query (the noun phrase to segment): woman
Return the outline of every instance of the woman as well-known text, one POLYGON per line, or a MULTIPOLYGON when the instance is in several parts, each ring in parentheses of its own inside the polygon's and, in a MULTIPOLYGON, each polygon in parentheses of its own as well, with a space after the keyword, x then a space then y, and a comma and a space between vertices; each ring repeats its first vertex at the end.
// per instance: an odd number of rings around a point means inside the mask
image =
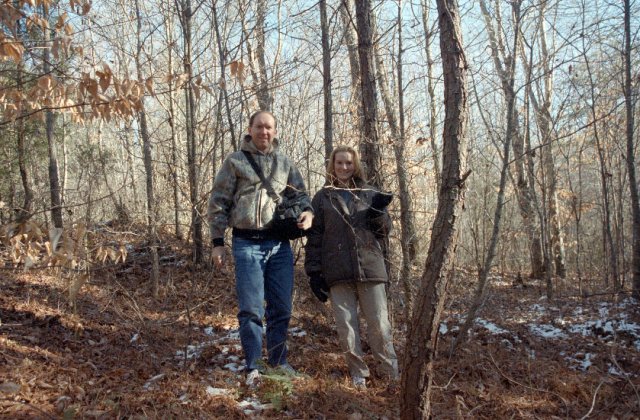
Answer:
POLYGON ((324 302, 330 297, 335 316, 340 343, 345 354, 353 385, 360 389, 366 388, 366 378, 371 374, 363 360, 358 321, 358 302, 366 320, 368 340, 374 356, 379 365, 379 373, 394 380, 398 378, 397 358, 394 349, 387 308, 386 285, 388 277, 382 250, 382 242, 390 230, 391 222, 385 207, 391 202, 392 195, 379 192, 365 182, 358 154, 354 148, 341 146, 333 150, 329 160, 327 184, 311 200, 315 216, 308 237, 306 248, 305 270, 310 279, 310 285, 317 298, 324 302))

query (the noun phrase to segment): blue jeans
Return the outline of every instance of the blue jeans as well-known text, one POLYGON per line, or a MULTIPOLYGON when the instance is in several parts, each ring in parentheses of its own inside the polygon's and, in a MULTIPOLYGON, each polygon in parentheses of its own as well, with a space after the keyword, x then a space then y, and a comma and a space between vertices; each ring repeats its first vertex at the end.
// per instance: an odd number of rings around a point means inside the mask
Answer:
POLYGON ((289 241, 271 240, 255 240, 240 238, 234 236, 232 240, 232 250, 235 261, 236 289, 239 308, 238 319, 241 342, 245 356, 247 370, 258 369, 258 363, 261 358, 262 348, 263 318, 266 314, 266 340, 269 365, 274 366, 285 364, 287 355, 286 338, 292 310, 293 275, 293 254, 289 241), (266 311, 263 302, 266 301, 266 311))

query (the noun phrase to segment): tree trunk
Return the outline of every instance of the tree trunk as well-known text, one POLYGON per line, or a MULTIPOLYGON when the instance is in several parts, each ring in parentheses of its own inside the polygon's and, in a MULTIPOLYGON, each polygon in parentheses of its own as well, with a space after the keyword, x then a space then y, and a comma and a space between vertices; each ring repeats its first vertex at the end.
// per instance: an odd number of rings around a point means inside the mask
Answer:
MULTIPOLYGON (((141 105, 137 115, 143 147, 143 158, 145 170, 145 178, 147 201, 147 233, 150 251, 152 258, 151 283, 153 296, 158 298, 159 290, 159 269, 158 256, 157 217, 156 203, 154 191, 154 175, 152 149, 143 97, 140 99, 141 105)), ((143 51, 142 36, 142 19, 139 6, 139 0, 135 0, 135 7, 137 27, 136 28, 136 37, 137 43, 136 47, 135 62, 138 81, 144 80, 140 57, 143 51)))
MULTIPOLYGON (((56 150, 54 130, 55 118, 52 111, 48 110, 45 113, 45 131, 47 140, 49 161, 48 169, 48 173, 50 188, 51 210, 51 216, 54 228, 63 229, 63 219, 62 214, 61 199, 57 152, 56 150)), ((43 62, 43 70, 45 75, 49 75, 51 71, 50 56, 50 31, 46 28, 43 32, 44 37, 43 62)), ((46 7, 43 13, 43 17, 48 20, 50 18, 46 7)))
POLYGON ((191 82, 193 76, 192 72, 191 39, 192 9, 190 0, 181 0, 181 12, 180 16, 184 43, 184 52, 183 65, 185 73, 188 75, 188 81, 184 86, 185 94, 186 133, 187 151, 187 158, 191 215, 193 250, 193 262, 199 265, 203 260, 203 240, 202 231, 203 221, 199 207, 198 193, 199 189, 198 182, 198 171, 196 159, 196 125, 195 114, 196 108, 194 95, 191 82))
POLYGON ((352 4, 351 0, 342 0, 340 4, 339 9, 344 29, 344 42, 347 48, 350 66, 351 86, 352 98, 351 103, 356 105, 353 108, 355 124, 359 132, 364 132, 363 123, 364 118, 361 104, 362 92, 360 86, 360 66, 358 54, 356 35, 354 30, 355 24, 352 18, 351 9, 352 11, 352 4))
POLYGON ((437 111, 436 107, 435 78, 433 67, 433 62, 431 54, 431 47, 433 32, 429 27, 429 6, 426 0, 421 0, 422 18, 423 29, 425 36, 425 50, 427 61, 427 87, 429 99, 429 138, 433 155, 434 173, 434 177, 436 185, 436 191, 440 190, 441 183, 440 164, 440 159, 439 148, 436 141, 437 137, 437 111))
MULTIPOLYGON (((183 236, 180 220, 180 195, 178 177, 179 164, 178 159, 178 147, 177 134, 175 126, 176 121, 175 104, 175 86, 174 81, 170 78, 168 82, 168 121, 171 141, 170 148, 170 161, 167 165, 171 176, 173 201, 174 230, 176 238, 181 240, 183 236)), ((173 45, 174 41, 173 34, 173 19, 171 14, 165 13, 165 25, 167 28, 167 45, 173 45)), ((173 48, 168 49, 168 72, 172 75, 174 71, 173 54, 173 48)), ((167 2, 168 6, 170 6, 170 2, 167 2)))
POLYGON ((626 116, 626 160, 630 189, 632 217, 632 249, 633 297, 640 302, 640 206, 636 173, 635 159, 634 128, 635 123, 634 116, 634 100, 632 88, 631 63, 631 26, 630 21, 631 17, 630 4, 630 0, 624 0, 624 20, 625 42, 624 56, 625 64, 624 70, 625 74, 625 83, 624 88, 626 116))
MULTIPOLYGON (((22 183, 24 195, 24 199, 22 207, 17 210, 16 219, 17 223, 21 223, 25 222, 32 216, 34 196, 31 186, 31 182, 27 168, 27 150, 26 139, 25 120, 21 115, 16 122, 16 131, 18 166, 22 183)), ((23 83, 23 73, 24 65, 22 62, 18 64, 16 71, 16 86, 21 87, 23 83)))
POLYGON ((371 0, 366 0, 356 1, 356 15, 358 39, 358 48, 360 72, 360 83, 362 94, 363 127, 362 138, 360 145, 360 153, 366 176, 370 183, 378 188, 383 188, 381 154, 377 128, 377 89, 375 77, 375 67, 373 47, 373 30, 371 14, 371 0))
POLYGON ((329 31, 326 0, 320 0, 319 5, 321 21, 321 36, 322 52, 323 74, 324 119, 324 134, 325 162, 327 162, 333 149, 333 117, 332 94, 331 61, 331 54, 329 40, 329 31))
POLYGON ((545 5, 543 2, 540 6, 540 15, 539 20, 540 32, 541 63, 543 67, 544 95, 541 107, 534 96, 533 89, 528 89, 537 119, 543 146, 540 151, 546 176, 546 180, 548 217, 550 233, 550 247, 555 267, 555 273, 562 278, 566 278, 566 269, 565 252, 558 211, 557 176, 556 166, 554 160, 554 151, 552 133, 552 124, 551 107, 553 91, 553 69, 551 65, 552 59, 547 48, 545 24, 545 5))
POLYGON ((259 107, 262 110, 272 110, 273 104, 273 96, 269 86, 265 53, 266 35, 265 31, 267 8, 267 0, 256 0, 256 26, 255 30, 256 42, 256 55, 258 67, 258 74, 259 78, 257 82, 256 91, 259 107))
POLYGON ((466 164, 466 148, 465 139, 468 109, 466 83, 468 66, 463 52, 459 13, 456 0, 437 0, 440 32, 440 44, 443 63, 445 114, 443 137, 443 161, 442 186, 439 192, 438 207, 432 229, 432 234, 428 254, 411 321, 409 327, 403 367, 401 406, 401 419, 421 419, 430 417, 430 399, 433 388, 433 365, 437 348, 438 328, 446 294, 446 288, 452 267, 457 238, 456 223, 462 208, 464 185, 468 173, 464 173, 466 164))

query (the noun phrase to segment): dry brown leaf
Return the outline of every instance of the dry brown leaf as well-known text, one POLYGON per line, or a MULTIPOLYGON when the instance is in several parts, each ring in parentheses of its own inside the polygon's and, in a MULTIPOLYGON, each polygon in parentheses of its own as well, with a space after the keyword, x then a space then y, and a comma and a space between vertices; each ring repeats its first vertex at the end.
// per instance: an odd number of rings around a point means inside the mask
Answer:
POLYGON ((150 77, 145 80, 145 86, 148 93, 152 95, 155 95, 154 88, 153 77, 150 77))
POLYGON ((91 1, 89 0, 87 0, 83 2, 82 7, 81 15, 87 15, 91 9, 91 1))
POLYGON ((194 93, 196 101, 198 101, 200 98, 200 88, 198 86, 194 85, 192 85, 192 89, 194 93))
POLYGON ((175 80, 176 86, 176 87, 181 88, 187 80, 188 80, 189 76, 187 73, 182 73, 176 77, 176 82, 175 80))
POLYGON ((96 71, 96 75, 98 76, 99 80, 99 85, 103 93, 107 90, 111 83, 111 73, 96 71))

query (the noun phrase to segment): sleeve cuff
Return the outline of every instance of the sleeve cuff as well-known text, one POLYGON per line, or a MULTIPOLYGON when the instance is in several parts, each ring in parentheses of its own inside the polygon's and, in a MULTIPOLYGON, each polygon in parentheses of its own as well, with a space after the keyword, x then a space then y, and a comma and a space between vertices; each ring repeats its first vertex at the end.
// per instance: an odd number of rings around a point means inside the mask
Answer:
POLYGON ((213 238, 212 242, 213 246, 213 247, 224 246, 224 238, 213 238))

